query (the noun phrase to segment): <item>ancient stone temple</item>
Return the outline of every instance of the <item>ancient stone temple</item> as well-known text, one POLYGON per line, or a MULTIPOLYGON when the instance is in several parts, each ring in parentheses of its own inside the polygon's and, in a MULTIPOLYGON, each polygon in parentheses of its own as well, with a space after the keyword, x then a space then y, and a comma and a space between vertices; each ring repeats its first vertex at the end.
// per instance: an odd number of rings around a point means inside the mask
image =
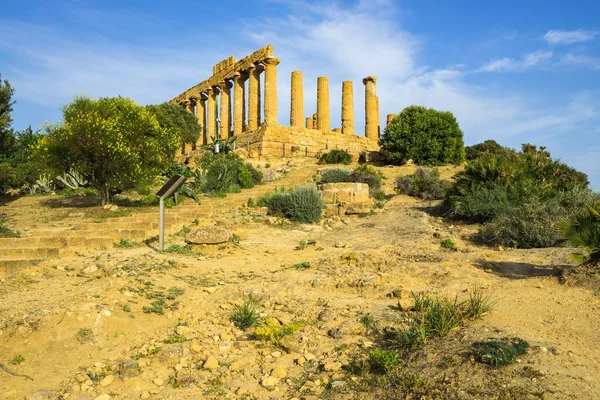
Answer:
POLYGON ((291 75, 290 126, 278 124, 277 66, 281 61, 273 55, 273 46, 269 45, 236 62, 233 56, 221 61, 213 67, 213 75, 182 93, 169 102, 178 104, 195 114, 202 129, 202 134, 196 146, 211 143, 217 138, 235 137, 235 147, 241 151, 246 150, 249 157, 264 156, 292 157, 297 156, 316 156, 333 149, 344 149, 356 156, 366 156, 379 150, 378 142, 380 129, 379 100, 376 94, 376 78, 371 76, 364 78, 365 92, 365 136, 357 136, 354 127, 354 112, 353 81, 342 82, 341 117, 340 128, 331 129, 329 83, 326 76, 317 77, 317 108, 315 113, 305 115, 302 71, 294 71, 291 75))

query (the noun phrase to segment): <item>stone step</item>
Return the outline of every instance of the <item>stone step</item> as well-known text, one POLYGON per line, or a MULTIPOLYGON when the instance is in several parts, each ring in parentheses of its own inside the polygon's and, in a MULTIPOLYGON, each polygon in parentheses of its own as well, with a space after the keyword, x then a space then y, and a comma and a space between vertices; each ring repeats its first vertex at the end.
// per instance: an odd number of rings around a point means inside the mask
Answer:
POLYGON ((49 236, 51 237, 33 237, 11 238, 0 238, 0 255, 2 249, 21 248, 55 247, 59 248, 63 248, 67 246, 69 242, 67 238, 63 237, 49 236))
POLYGON ((116 239, 118 240, 123 238, 128 239, 144 239, 149 235, 144 229, 110 229, 110 225, 105 227, 99 227, 99 229, 74 230, 46 231, 40 230, 35 232, 35 236, 57 236, 71 239, 78 238, 99 238, 116 239))
POLYGON ((37 265, 46 260, 42 259, 7 259, 3 260, 0 260, 0 273, 2 272, 2 268, 7 269, 3 272, 11 273, 14 273, 16 268, 23 268, 37 265))
POLYGON ((8 248, 0 250, 0 264, 2 261, 2 259, 39 259, 54 258, 58 258, 60 254, 60 249, 55 247, 53 248, 41 248, 38 247, 34 248, 8 248))

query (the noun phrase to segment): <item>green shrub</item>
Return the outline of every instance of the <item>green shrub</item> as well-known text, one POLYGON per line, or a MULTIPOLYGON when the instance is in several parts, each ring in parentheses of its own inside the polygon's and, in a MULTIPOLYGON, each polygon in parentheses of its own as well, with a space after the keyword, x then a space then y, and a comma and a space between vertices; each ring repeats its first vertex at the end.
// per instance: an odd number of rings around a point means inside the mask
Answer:
POLYGON ((381 187, 382 180, 384 179, 384 175, 378 171, 373 167, 367 164, 362 164, 352 171, 350 180, 353 182, 362 183, 368 183, 371 196, 380 191, 381 187))
POLYGON ((327 153, 322 154, 319 160, 319 164, 343 164, 347 165, 351 163, 352 159, 352 155, 345 150, 341 150, 335 149, 327 153))
POLYGON ((320 222, 325 205, 321 193, 314 184, 309 184, 297 187, 287 192, 277 192, 270 196, 263 197, 259 203, 265 204, 268 208, 269 215, 284 217, 296 222, 307 223, 315 223, 320 222))
POLYGON ((283 338, 294 333, 300 329, 304 326, 304 322, 298 322, 292 323, 288 325, 281 325, 277 320, 271 319, 265 323, 257 328, 256 328, 255 332, 256 337, 262 341, 265 341, 281 347, 283 338))
POLYGON ((246 330, 250 328, 258 326, 261 320, 256 303, 252 301, 247 301, 243 304, 235 308, 231 319, 235 326, 242 330, 246 330))
POLYGON ((564 238, 558 229, 560 221, 570 217, 575 211, 583 209, 596 195, 588 190, 573 190, 569 192, 560 192, 547 200, 534 195, 521 199, 519 204, 512 204, 498 212, 491 221, 486 222, 479 230, 476 235, 476 239, 488 245, 521 248, 555 247, 564 243, 564 238))
POLYGON ((202 190, 206 192, 229 193, 235 193, 240 191, 240 188, 251 188, 262 181, 262 173, 256 169, 249 163, 244 163, 238 155, 232 152, 215 154, 207 152, 200 161, 200 165, 204 172, 204 176, 205 180, 203 184, 202 190))
POLYGON ((399 176, 396 180, 396 187, 399 193, 405 194, 427 200, 436 200, 443 199, 446 193, 451 186, 451 182, 444 180, 440 180, 439 170, 432 168, 421 168, 421 167, 416 170, 414 174, 407 176, 399 176))
POLYGON ((5 226, 2 220, 0 218, 0 238, 13 238, 20 237, 20 235, 16 232, 12 230, 5 226))
POLYGON ((378 349, 376 349, 369 352, 369 360, 373 369, 378 372, 385 373, 393 369, 398 365, 399 361, 399 354, 393 351, 378 349))
POLYGON ((466 160, 474 160, 480 157, 484 153, 500 153, 509 149, 500 145, 496 141, 492 140, 485 140, 484 142, 470 146, 465 147, 466 160))
POLYGON ((326 170, 321 174, 320 181, 322 183, 330 183, 347 182, 351 182, 351 172, 347 170, 340 168, 331 168, 326 170))
POLYGON ((477 342, 473 344, 473 351, 475 359, 479 362, 487 364, 493 367, 500 367, 514 363, 517 357, 526 353, 529 346, 527 342, 521 339, 511 340, 512 341, 507 340, 495 341, 477 342))
POLYGON ((464 161, 465 157, 463 134, 453 114, 449 112, 444 112, 413 105, 405 108, 386 128, 380 142, 381 148, 387 153, 389 162, 396 164, 402 164, 411 159, 416 163, 422 165, 442 165, 450 163, 458 164, 464 161))
POLYGON ((456 245, 452 239, 450 238, 446 238, 440 242, 440 246, 443 248, 451 250, 456 250, 456 245))
POLYGON ((571 217, 562 219, 558 224, 559 231, 563 238, 573 245, 584 249, 583 253, 576 254, 577 258, 583 261, 587 260, 592 263, 598 263, 600 260, 600 200, 596 200, 588 205, 583 209, 575 213, 571 217))

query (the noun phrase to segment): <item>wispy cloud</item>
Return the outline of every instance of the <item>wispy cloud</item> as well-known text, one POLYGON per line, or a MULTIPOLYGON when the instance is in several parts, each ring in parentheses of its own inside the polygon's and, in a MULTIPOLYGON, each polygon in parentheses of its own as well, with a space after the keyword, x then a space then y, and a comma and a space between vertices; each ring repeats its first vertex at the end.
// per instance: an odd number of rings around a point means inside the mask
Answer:
POLYGON ((578 29, 580 30, 549 30, 544 36, 544 38, 548 44, 554 45, 567 44, 571 44, 591 41, 598 35, 599 31, 589 31, 578 29))
POLYGON ((576 54, 568 53, 563 56, 560 61, 560 64, 565 65, 584 67, 589 68, 593 70, 600 70, 600 58, 593 57, 583 54, 576 54))
POLYGON ((480 67, 478 71, 481 72, 515 71, 522 71, 532 67, 549 63, 553 56, 552 51, 542 50, 526 54, 522 59, 518 60, 506 57, 494 60, 487 63, 480 67))

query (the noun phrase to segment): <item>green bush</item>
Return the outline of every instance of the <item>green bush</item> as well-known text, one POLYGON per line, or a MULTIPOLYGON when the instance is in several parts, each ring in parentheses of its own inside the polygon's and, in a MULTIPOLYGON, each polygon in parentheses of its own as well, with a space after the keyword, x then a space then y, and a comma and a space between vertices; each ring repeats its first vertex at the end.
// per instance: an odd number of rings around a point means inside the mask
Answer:
POLYGON ((206 192, 229 193, 239 192, 241 188, 251 188, 262 181, 262 173, 256 169, 249 163, 244 163, 242 159, 236 154, 231 152, 227 153, 215 153, 207 152, 200 160, 200 166, 204 173, 204 182, 202 190, 206 192))
POLYGON ((405 194, 427 200, 436 200, 443 199, 446 193, 451 186, 451 182, 444 180, 440 180, 439 170, 432 168, 425 168, 419 167, 414 174, 407 176, 399 176, 396 180, 396 187, 399 193, 405 194))
POLYGON ((321 174, 320 181, 322 183, 328 183, 347 182, 351 182, 351 172, 347 170, 340 168, 331 168, 326 170, 321 174))
POLYGON ((343 164, 347 165, 351 163, 352 159, 352 155, 345 150, 339 150, 335 149, 327 153, 322 154, 319 160, 319 164, 343 164))
POLYGON ((0 238, 13 238, 21 236, 16 232, 10 229, 4 225, 4 223, 0 217, 0 238))
POLYGON ((484 142, 470 146, 465 147, 466 160, 474 160, 480 157, 484 153, 500 153, 509 149, 500 145, 496 141, 492 140, 486 140, 484 142))
POLYGON ((558 228, 560 221, 570 217, 573 213, 584 208, 597 195, 589 190, 574 190, 569 192, 559 192, 553 197, 546 199, 534 195, 521 199, 519 203, 513 203, 499 211, 492 220, 488 221, 481 227, 476 235, 476 239, 483 243, 495 246, 501 245, 505 247, 526 248, 552 247, 560 245, 565 241, 558 228))
POLYGON ((325 206, 321 192, 312 184, 300 186, 286 192, 278 192, 261 200, 258 205, 265 204, 268 208, 268 214, 288 218, 293 221, 304 223, 316 223, 320 221, 322 217, 323 210, 325 206))
POLYGON ((399 363, 399 354, 393 351, 378 349, 376 349, 369 352, 369 360, 373 369, 377 372, 385 373, 395 368, 399 363))
POLYGON ((521 339, 517 339, 515 340, 495 340, 483 342, 477 342, 473 344, 473 351, 475 359, 479 362, 487 364, 493 367, 500 367, 514 363, 517 357, 526 353, 529 346, 527 342, 521 339))
POLYGON ((365 183, 369 185, 369 189, 372 196, 376 197, 375 196, 381 189, 382 180, 384 179, 384 175, 382 174, 373 167, 367 164, 362 164, 353 170, 350 178, 352 182, 365 183))
POLYGON ((464 162, 465 154, 463 138, 463 133, 460 129, 455 117, 449 112, 444 112, 413 105, 406 108, 386 127, 380 142, 381 148, 387 153, 389 162, 396 164, 402 164, 411 159, 416 163, 422 165, 431 165, 458 164, 464 162))
POLYGON ((453 250, 457 250, 455 242, 450 238, 446 238, 440 242, 440 246, 445 249, 453 250))
POLYGON ((508 149, 495 153, 487 151, 482 153, 473 161, 468 162, 465 169, 454 177, 455 183, 447 193, 444 202, 444 207, 449 217, 485 224, 477 233, 477 239, 486 244, 523 248, 556 246, 562 243, 563 239, 556 229, 558 220, 566 218, 592 200, 595 195, 587 189, 588 180, 586 175, 552 158, 545 148, 524 144, 521 152, 508 149))
POLYGON ((558 223, 559 231, 563 238, 573 245, 584 249, 584 253, 576 254, 580 260, 595 263, 600 262, 600 199, 596 199, 585 207, 568 218, 565 218, 558 223))

